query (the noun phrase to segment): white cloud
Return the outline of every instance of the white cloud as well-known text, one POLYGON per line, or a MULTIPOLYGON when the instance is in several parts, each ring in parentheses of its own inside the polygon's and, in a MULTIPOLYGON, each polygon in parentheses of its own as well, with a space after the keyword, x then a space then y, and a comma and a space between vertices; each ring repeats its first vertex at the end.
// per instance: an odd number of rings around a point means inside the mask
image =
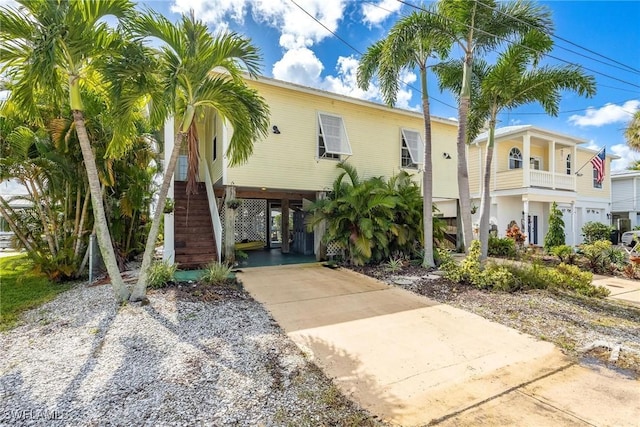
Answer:
POLYGON ((568 121, 572 124, 579 126, 594 126, 599 127, 605 125, 616 123, 625 123, 629 121, 636 110, 640 109, 640 100, 630 100, 621 105, 612 104, 610 103, 600 108, 588 108, 584 115, 573 115, 569 117, 568 121))
POLYGON ((400 108, 408 109, 413 110, 418 110, 422 108, 419 106, 411 106, 409 103, 413 95, 412 88, 408 87, 408 85, 411 85, 417 81, 417 76, 415 73, 404 70, 400 75, 399 80, 405 85, 401 84, 397 94, 396 106, 400 108))
POLYGON ((274 78, 313 87, 319 87, 321 83, 320 75, 324 67, 320 60, 316 57, 314 52, 305 47, 287 50, 282 58, 274 64, 272 71, 274 78))
POLYGON ((594 140, 590 140, 587 144, 582 146, 584 148, 586 148, 592 150, 600 150, 602 147, 597 144, 594 140))
POLYGON ((402 3, 396 0, 379 0, 376 4, 366 3, 362 4, 362 12, 365 22, 372 25, 377 25, 381 23, 392 14, 398 12, 402 6, 402 3))
POLYGON ((227 28, 227 24, 225 21, 228 17, 241 25, 244 21, 244 16, 246 12, 247 0, 241 0, 173 0, 170 10, 175 13, 188 14, 192 9, 196 18, 210 24, 219 30, 227 28))
POLYGON ((371 84, 367 91, 360 89, 357 83, 357 72, 359 61, 352 56, 346 57, 339 56, 337 63, 337 76, 327 76, 322 84, 322 88, 332 92, 358 98, 370 100, 379 98, 379 90, 377 85, 371 84))
POLYGON ((610 148, 611 152, 621 157, 621 158, 612 161, 611 166, 612 171, 618 171, 626 169, 632 162, 640 160, 640 153, 636 151, 630 149, 629 145, 623 144, 617 144, 610 148))
POLYGON ((20 5, 14 0, 0 0, 0 6, 7 6, 15 8, 16 8, 20 5))

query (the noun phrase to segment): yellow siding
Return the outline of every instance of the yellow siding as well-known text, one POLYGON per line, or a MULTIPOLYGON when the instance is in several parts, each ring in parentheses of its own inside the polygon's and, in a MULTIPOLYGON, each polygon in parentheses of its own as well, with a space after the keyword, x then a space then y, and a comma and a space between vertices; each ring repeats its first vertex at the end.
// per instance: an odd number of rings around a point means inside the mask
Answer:
MULTIPOLYGON (((271 125, 277 125, 281 134, 269 133, 265 140, 256 142, 254 154, 245 165, 228 169, 226 182, 240 186, 319 191, 330 187, 338 173, 335 160, 317 159, 318 127, 318 111, 341 116, 344 122, 353 154, 346 160, 356 168, 362 177, 381 176, 390 176, 400 171, 401 141, 401 127, 423 132, 423 121, 419 115, 407 114, 388 109, 382 109, 276 86, 250 80, 249 85, 256 87, 268 103, 271 113, 271 125)), ((432 124, 434 197, 457 198, 457 185, 456 126, 436 122, 432 124), (444 151, 452 157, 448 160, 443 158, 444 151)), ((421 182, 421 175, 414 170, 407 171, 416 174, 416 181, 421 182)))
POLYGON ((519 188, 523 187, 523 169, 516 169, 514 170, 509 170, 503 171, 496 173, 496 180, 495 189, 498 190, 519 188))
POLYGON ((542 159, 542 166, 541 170, 549 171, 550 161, 548 147, 547 145, 543 146, 531 145, 530 152, 530 157, 538 157, 542 159))
POLYGON ((481 151, 477 145, 473 145, 469 147, 467 160, 468 168, 469 180, 469 184, 470 194, 475 194, 480 193, 481 189, 481 159, 480 161, 481 151))
POLYGON ((585 197, 605 198, 610 199, 611 195, 610 172, 611 159, 607 156, 605 164, 605 180, 603 181, 601 189, 593 187, 593 167, 589 162, 595 153, 589 151, 577 150, 577 160, 574 164, 576 170, 584 165, 584 166, 580 171, 581 176, 577 176, 577 191, 580 196, 585 197))

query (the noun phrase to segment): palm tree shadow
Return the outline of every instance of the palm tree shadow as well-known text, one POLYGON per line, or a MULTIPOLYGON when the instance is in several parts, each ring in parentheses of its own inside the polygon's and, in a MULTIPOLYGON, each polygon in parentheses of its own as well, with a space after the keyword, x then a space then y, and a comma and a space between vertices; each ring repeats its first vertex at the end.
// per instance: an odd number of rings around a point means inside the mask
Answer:
POLYGON ((325 373, 345 396, 356 402, 359 406, 387 422, 391 422, 395 419, 402 416, 405 406, 400 398, 396 396, 373 375, 367 373, 362 361, 356 356, 341 348, 325 340, 312 336, 295 334, 292 339, 305 354, 310 356, 312 362, 325 373))

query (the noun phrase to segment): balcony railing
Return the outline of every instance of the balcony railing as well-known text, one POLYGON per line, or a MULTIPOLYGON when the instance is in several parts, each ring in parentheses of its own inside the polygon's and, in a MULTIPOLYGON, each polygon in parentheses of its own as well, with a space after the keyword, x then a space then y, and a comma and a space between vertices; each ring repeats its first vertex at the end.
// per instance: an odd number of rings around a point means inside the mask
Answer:
POLYGON ((570 190, 575 191, 576 187, 576 180, 575 175, 570 175, 538 170, 530 170, 530 186, 535 187, 540 187, 554 189, 570 190))

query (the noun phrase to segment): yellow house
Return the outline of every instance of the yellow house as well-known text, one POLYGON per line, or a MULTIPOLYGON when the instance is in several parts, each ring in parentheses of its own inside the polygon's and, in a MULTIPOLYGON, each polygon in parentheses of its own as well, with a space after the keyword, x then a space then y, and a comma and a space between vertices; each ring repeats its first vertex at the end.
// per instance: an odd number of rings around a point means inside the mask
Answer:
MULTIPOLYGON (((256 89, 269 105, 271 116, 271 131, 264 140, 256 141, 253 154, 246 164, 231 168, 224 156, 234 129, 213 114, 198 119, 200 160, 199 167, 201 194, 205 201, 196 201, 196 196, 184 197, 184 182, 187 170, 186 151, 179 161, 170 195, 175 201, 175 211, 165 217, 165 259, 173 260, 185 266, 197 265, 220 255, 223 247, 232 248, 234 243, 253 242, 266 248, 279 248, 283 251, 320 255, 321 229, 309 234, 304 227, 304 206, 327 192, 338 174, 337 162, 345 160, 356 168, 362 177, 382 176, 389 177, 403 170, 413 173, 417 183, 421 183, 422 171, 424 125, 421 112, 389 108, 382 105, 272 79, 262 77, 256 80, 247 80, 247 84, 256 89), (215 244, 216 251, 204 250, 215 244)), ((432 117, 434 200, 443 218, 455 218, 458 193, 456 143, 457 122, 451 120, 432 117)), ((165 127, 165 153, 170 153, 176 124, 170 120, 165 127)))
MULTIPOLYGON (((527 244, 542 245, 548 226, 548 219, 552 202, 556 202, 563 215, 567 245, 576 245, 582 243, 581 229, 586 222, 594 221, 609 224, 611 216, 611 162, 616 156, 607 155, 604 164, 604 179, 600 182, 591 160, 598 154, 598 150, 591 150, 581 146, 587 141, 581 139, 528 125, 501 128, 496 130, 490 190, 491 199, 490 222, 500 237, 504 236, 510 223, 514 220, 527 236, 527 244)), ((484 132, 468 148, 468 163, 472 206, 479 206, 488 135, 484 132)), ((473 217, 474 223, 479 223, 479 211, 473 217)))

